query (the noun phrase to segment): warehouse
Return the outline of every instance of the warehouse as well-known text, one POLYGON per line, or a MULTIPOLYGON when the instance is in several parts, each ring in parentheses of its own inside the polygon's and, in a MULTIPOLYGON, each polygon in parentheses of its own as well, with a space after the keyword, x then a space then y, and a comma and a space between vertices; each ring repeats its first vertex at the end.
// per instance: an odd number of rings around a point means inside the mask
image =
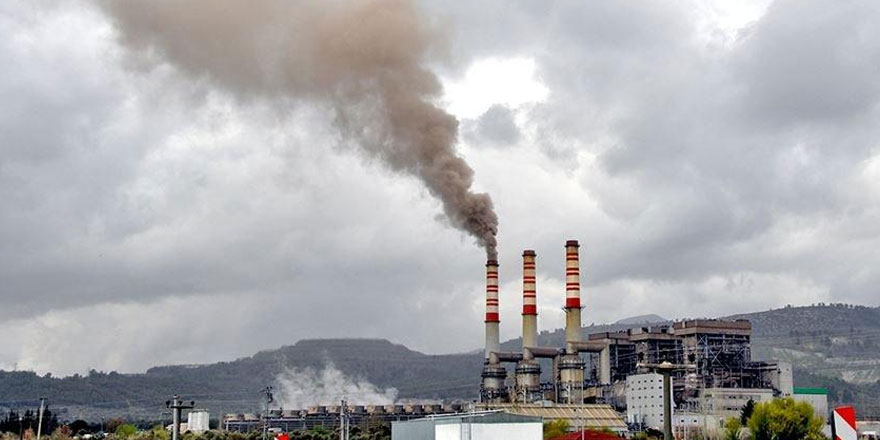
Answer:
POLYGON ((543 425, 541 417, 518 415, 497 411, 493 412, 485 412, 445 415, 431 416, 419 419, 396 422, 392 422, 392 440, 495 440, 499 439, 512 440, 541 440, 543 435, 543 425))

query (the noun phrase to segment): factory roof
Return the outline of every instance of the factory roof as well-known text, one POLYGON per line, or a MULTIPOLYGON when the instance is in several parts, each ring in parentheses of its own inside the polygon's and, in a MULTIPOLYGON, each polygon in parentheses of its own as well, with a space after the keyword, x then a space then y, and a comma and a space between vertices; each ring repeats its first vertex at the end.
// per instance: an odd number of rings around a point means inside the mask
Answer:
POLYGON ((598 428, 609 428, 616 431, 626 429, 626 424, 619 414, 609 405, 593 404, 555 404, 548 406, 537 404, 478 404, 477 409, 499 409, 512 414, 541 417, 546 420, 566 420, 571 427, 598 428))

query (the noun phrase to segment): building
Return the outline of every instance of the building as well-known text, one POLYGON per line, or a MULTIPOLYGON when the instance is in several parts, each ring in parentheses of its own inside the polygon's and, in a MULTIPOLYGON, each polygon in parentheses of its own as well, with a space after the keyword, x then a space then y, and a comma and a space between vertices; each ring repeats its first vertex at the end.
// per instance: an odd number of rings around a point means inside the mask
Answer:
POLYGON ((204 409, 197 409, 190 411, 187 415, 187 423, 186 421, 187 428, 184 432, 187 430, 194 433, 201 433, 209 430, 209 412, 204 409))
MULTIPOLYGON (((655 373, 647 373, 645 374, 637 374, 626 377, 626 413, 628 422, 643 428, 662 429, 664 413, 663 396, 663 375, 655 373)), ((670 402, 674 409, 674 403, 670 402)))
MULTIPOLYGON (((577 240, 567 240, 565 244, 565 289, 560 296, 565 313, 565 340, 555 346, 538 346, 537 330, 538 326, 537 297, 540 289, 536 281, 537 255, 533 249, 524 250, 522 256, 522 345, 518 351, 500 351, 499 262, 493 258, 486 261, 486 281, 484 365, 480 375, 480 403, 497 404, 507 403, 532 404, 548 401, 562 404, 611 403, 621 410, 627 406, 625 385, 629 376, 648 373, 646 366, 668 362, 679 367, 674 371, 672 395, 679 407, 691 411, 704 405, 698 402, 705 390, 770 390, 774 397, 789 397, 793 390, 791 365, 783 362, 754 361, 751 357, 751 323, 747 320, 689 319, 667 324, 633 328, 624 331, 596 333, 583 337, 581 297, 580 246, 577 240)), ((729 391, 726 397, 736 399, 734 395, 748 392, 729 391)), ((715 408, 725 406, 722 402, 713 402, 715 408)), ((640 406, 635 412, 651 408, 640 406)))
POLYGON ((827 424, 829 411, 828 402, 828 393, 826 389, 822 388, 794 388, 792 397, 797 401, 801 401, 809 403, 814 409, 816 416, 821 418, 827 424))
POLYGON ((628 428, 624 420, 612 406, 603 404, 555 404, 547 402, 543 404, 476 404, 475 409, 479 411, 484 410, 500 410, 506 413, 526 416, 539 417, 546 421, 559 420, 566 420, 571 430, 592 429, 598 430, 608 429, 617 433, 625 433, 628 428))
POLYGON ((340 405, 318 406, 311 406, 307 409, 295 410, 272 409, 264 418, 253 414, 227 414, 222 418, 220 426, 224 430, 236 432, 246 432, 260 430, 264 428, 286 432, 311 429, 319 426, 332 430, 338 428, 343 417, 350 426, 359 426, 377 422, 388 422, 422 418, 428 415, 453 414, 461 412, 463 408, 462 404, 451 403, 447 405, 410 403, 405 405, 347 405, 342 413, 340 405))
POLYGON ((698 412, 713 415, 723 420, 730 417, 740 417, 743 408, 750 400, 759 403, 769 401, 776 397, 773 389, 728 388, 710 388, 702 390, 699 397, 695 402, 699 405, 695 408, 698 412))
POLYGON ((528 416, 513 414, 497 411, 430 416, 406 421, 392 422, 392 440, 543 440, 543 423, 540 417, 528 416))

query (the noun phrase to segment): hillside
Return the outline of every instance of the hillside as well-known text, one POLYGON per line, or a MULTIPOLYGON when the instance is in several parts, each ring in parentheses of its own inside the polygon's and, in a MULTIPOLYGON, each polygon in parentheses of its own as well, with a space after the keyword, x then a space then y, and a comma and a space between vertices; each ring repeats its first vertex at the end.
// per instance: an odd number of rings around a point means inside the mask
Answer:
POLYGON ((287 369, 322 369, 330 362, 341 372, 357 380, 365 380, 381 388, 395 387, 400 399, 415 398, 438 399, 473 396, 476 392, 482 358, 477 354, 426 355, 385 340, 355 339, 329 339, 325 340, 306 340, 274 350, 260 352, 251 357, 207 365, 154 367, 142 374, 127 374, 92 372, 86 376, 77 375, 64 378, 42 377, 30 372, 0 372, 0 409, 34 406, 39 396, 49 396, 61 419, 87 418, 91 420, 121 415, 137 419, 157 418, 163 410, 164 402, 175 393, 198 402, 198 406, 208 407, 214 414, 243 411, 254 412, 259 406, 262 389, 269 385, 278 387, 277 376, 287 369))
POLYGON ((876 383, 880 378, 880 308, 834 304, 804 307, 789 307, 763 312, 730 316, 729 319, 749 319, 753 326, 753 357, 760 359, 779 359, 789 361, 801 368, 823 376, 842 379, 848 382, 863 385, 876 383))
MULTIPOLYGON (((294 345, 257 353, 250 357, 207 365, 154 367, 142 374, 92 373, 63 378, 42 377, 30 372, 0 372, 0 409, 34 407, 38 396, 47 396, 62 419, 86 418, 92 420, 121 415, 133 419, 162 417, 164 401, 178 393, 217 414, 228 412, 256 411, 260 403, 260 390, 269 385, 278 386, 277 377, 288 369, 321 369, 330 362, 341 372, 357 380, 366 380, 380 388, 395 387, 400 399, 474 399, 477 390, 482 359, 480 350, 464 354, 427 355, 384 340, 358 339, 301 340, 294 345)), ((754 329, 753 350, 755 358, 780 358, 795 361, 797 386, 823 386, 831 389, 833 402, 857 403, 864 408, 880 400, 880 385, 877 381, 880 359, 877 348, 880 331, 880 309, 839 305, 819 305, 806 307, 793 307, 728 317, 752 320, 754 329)), ((560 346, 565 332, 560 329, 539 334, 539 344, 560 346)), ((628 324, 584 326, 584 333, 621 330, 634 325, 628 324)), ((521 342, 517 339, 502 343, 504 350, 518 350, 521 342)))

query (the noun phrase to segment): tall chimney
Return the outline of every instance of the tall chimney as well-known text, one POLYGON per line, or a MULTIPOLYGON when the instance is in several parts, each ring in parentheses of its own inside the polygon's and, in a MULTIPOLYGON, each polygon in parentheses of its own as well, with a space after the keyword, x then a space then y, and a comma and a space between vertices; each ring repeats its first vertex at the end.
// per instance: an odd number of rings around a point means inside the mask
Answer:
POLYGON ((565 267, 566 281, 566 301, 565 305, 566 321, 566 341, 576 342, 581 341, 581 313, 580 290, 579 257, 579 245, 577 240, 568 240, 565 245, 566 251, 566 263, 565 267))
POLYGON ((488 260, 486 264, 486 305, 485 328, 485 356, 487 360, 491 352, 500 352, 499 315, 498 265, 497 260, 488 260))
POLYGON ((536 296, 536 254, 534 250, 525 250, 523 253, 523 300, 522 323, 522 347, 537 347, 537 319, 536 296))

